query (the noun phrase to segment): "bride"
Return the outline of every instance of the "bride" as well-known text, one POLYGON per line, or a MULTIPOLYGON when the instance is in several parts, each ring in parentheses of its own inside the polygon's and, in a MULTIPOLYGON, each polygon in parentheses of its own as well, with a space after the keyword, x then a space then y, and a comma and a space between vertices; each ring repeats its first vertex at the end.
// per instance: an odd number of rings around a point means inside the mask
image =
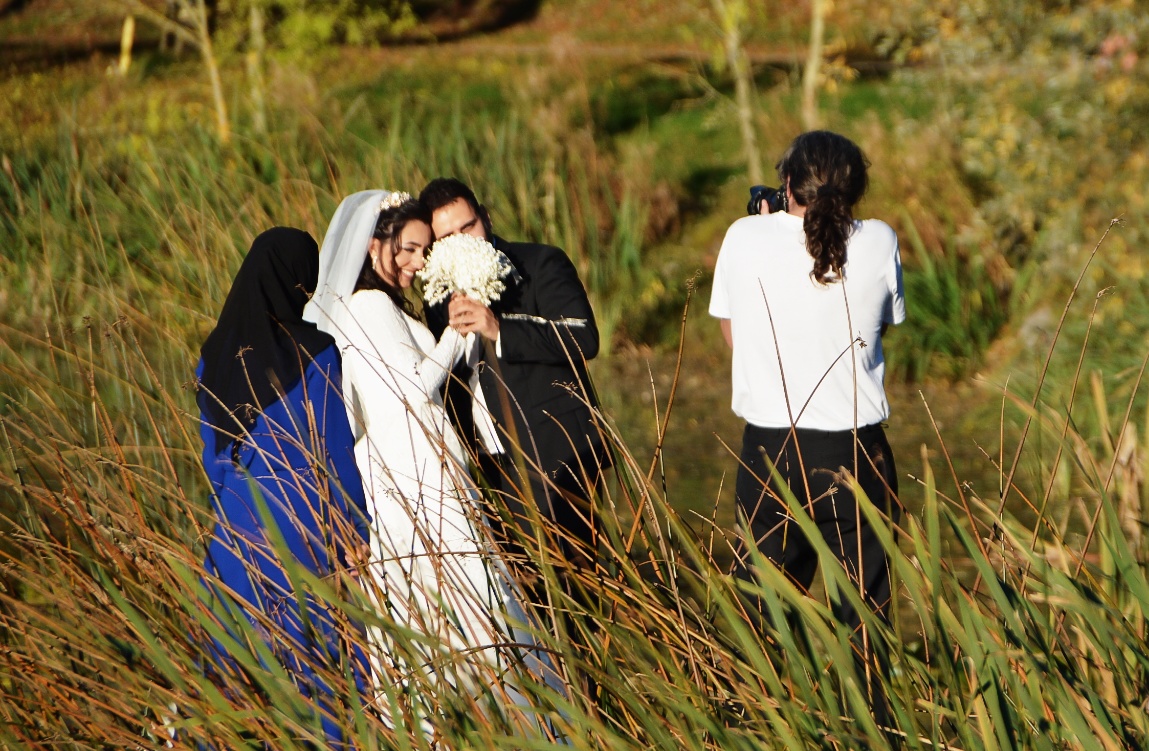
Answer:
POLYGON ((500 599, 487 549, 476 532, 479 519, 477 492, 466 471, 463 450, 443 408, 439 389, 472 340, 447 327, 439 343, 415 315, 401 291, 410 287, 433 239, 430 212, 407 194, 373 190, 347 196, 336 211, 322 246, 318 287, 303 316, 334 337, 343 355, 344 397, 355 439, 354 456, 363 478, 372 519, 370 576, 364 578, 384 621, 393 621, 399 629, 372 629, 375 669, 382 685, 405 685, 413 662, 471 661, 478 654, 481 664, 495 663, 501 638, 500 599), (393 633, 415 631, 415 639, 393 639, 393 633))

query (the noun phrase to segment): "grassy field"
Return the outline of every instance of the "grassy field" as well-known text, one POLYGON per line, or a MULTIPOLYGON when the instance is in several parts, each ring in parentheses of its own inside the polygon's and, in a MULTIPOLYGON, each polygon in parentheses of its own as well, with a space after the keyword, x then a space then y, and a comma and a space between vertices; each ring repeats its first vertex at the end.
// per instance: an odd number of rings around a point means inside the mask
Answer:
MULTIPOLYGON (((556 725, 579 748, 883 748, 849 655, 852 644, 825 604, 834 575, 812 600, 774 576, 761 582, 776 628, 748 629, 730 576, 731 488, 740 427, 728 408, 729 358, 706 309, 709 275, 724 230, 743 210, 747 181, 725 75, 709 64, 715 44, 702 10, 686 3, 545 3, 530 23, 452 44, 328 50, 308 58, 272 55, 266 68, 269 132, 256 133, 242 59, 224 57, 224 77, 235 135, 230 146, 216 141, 207 83, 198 61, 141 50, 126 78, 108 74, 108 56, 12 67, 0 83, 0 552, 0 618, 8 646, 0 653, 1 737, 10 747, 162 745, 167 718, 185 746, 210 735, 223 748, 263 738, 288 749, 315 737, 315 709, 253 650, 229 693, 203 680, 190 634, 216 633, 228 616, 206 610, 194 598, 206 509, 190 383, 198 350, 252 236, 274 223, 303 227, 319 238, 341 195, 374 185, 415 190, 434 174, 458 174, 490 204, 499 233, 560 244, 577 263, 611 347, 592 367, 623 459, 605 500, 613 519, 594 609, 548 581, 582 639, 546 634, 572 679, 591 674, 601 695, 565 697, 523 675, 491 677, 488 690, 463 697, 413 678, 423 699, 393 696, 414 726, 394 728, 347 692, 349 733, 365 748, 424 748, 417 717, 440 718, 442 748, 545 748, 556 725), (532 709, 508 710, 498 693, 507 684, 527 692, 532 709)), ((860 142, 874 165, 863 213, 889 220, 902 240, 910 321, 890 336, 892 428, 909 516, 890 534, 902 599, 893 629, 870 622, 871 637, 893 666, 883 680, 896 727, 912 748, 1137 748, 1146 745, 1145 439, 1149 417, 1141 385, 1146 349, 1146 149, 1136 120, 1146 98, 1137 73, 1101 67, 1107 48, 1083 45, 1090 67, 1056 77, 1035 63, 1028 88, 1008 65, 960 69, 927 66, 825 86, 820 103, 823 122, 860 142), (1091 253, 1115 215, 1125 218, 1091 253)), ((776 155, 799 130, 797 69, 806 24, 797 6, 769 5, 752 23, 748 44, 755 60, 763 153, 776 155)), ((118 29, 72 4, 41 0, 60 38, 118 29)), ((310 580, 306 589, 352 617, 394 629, 357 598, 310 580)), ((24 38, 45 30, 20 13, 0 18, 0 35, 24 38)))

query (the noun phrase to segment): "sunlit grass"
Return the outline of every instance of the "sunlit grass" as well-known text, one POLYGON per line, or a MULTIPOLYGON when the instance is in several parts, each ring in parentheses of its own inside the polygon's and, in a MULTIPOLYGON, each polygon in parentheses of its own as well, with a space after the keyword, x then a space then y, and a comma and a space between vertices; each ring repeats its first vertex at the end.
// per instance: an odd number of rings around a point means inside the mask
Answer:
MULTIPOLYGON (((725 154, 729 134, 706 108, 682 111, 607 145, 594 130, 595 114, 540 88, 505 91, 483 110, 484 80, 468 96, 426 103, 376 89, 342 98, 318 93, 304 80, 281 83, 278 125, 265 137, 240 134, 231 148, 219 148, 178 96, 83 81, 59 102, 43 90, 21 93, 67 114, 47 128, 39 118, 4 147, 11 169, 0 176, 0 556, 0 715, 0 745, 19 747, 160 747, 174 730, 177 746, 209 739, 229 749, 260 738, 285 749, 318 739, 315 703, 302 698, 241 617, 205 607, 196 594, 209 516, 188 383, 197 353, 251 236, 274 224, 293 224, 320 236, 340 196, 364 186, 417 188, 432 174, 458 174, 489 202, 502 233, 561 244, 577 262, 607 332, 654 309, 678 326, 680 287, 713 239, 700 233, 675 260, 651 256, 647 234, 653 191, 670 180, 688 217, 728 199, 739 216, 743 188, 725 184, 738 168, 718 159, 700 165, 688 158, 708 145, 725 154), (228 623, 242 671, 218 686, 201 675, 203 634, 223 635, 228 623), (669 157, 636 143, 646 136, 680 146, 669 157), (103 97, 113 100, 116 126, 93 116, 103 97)), ((1088 350, 1078 347, 1093 321, 1078 302, 1064 324, 1071 341, 1053 351, 1053 371, 1035 406, 1032 374, 1007 384, 999 461, 1002 481, 1020 461, 1004 512, 990 489, 979 498, 937 457, 899 456, 901 468, 923 479, 902 489, 919 511, 887 534, 902 603, 894 626, 866 623, 893 666, 884 679, 897 727, 911 748, 1137 748, 1145 745, 1147 557, 1141 521, 1146 502, 1140 320, 1145 298, 1132 283, 1099 303, 1115 327, 1095 326, 1088 350), (1017 454, 1017 426, 1031 416, 1037 426, 1017 454), (1114 337, 1123 348, 1118 380, 1107 357, 1114 337), (1082 350, 1086 371, 1105 370, 1107 377, 1074 374, 1082 350)), ((397 692, 391 697, 417 719, 399 728, 338 674, 347 733, 363 748, 427 748, 417 715, 433 718, 443 748, 547 748, 552 727, 578 748, 882 748, 887 736, 866 720, 865 699, 850 666, 849 641, 821 594, 813 600, 767 568, 760 593, 783 630, 750 628, 727 567, 733 545, 731 525, 679 514, 683 500, 664 490, 659 463, 615 436, 619 468, 600 501, 605 526, 599 571, 580 574, 589 597, 572 597, 552 565, 545 583, 548 597, 571 616, 540 638, 559 657, 573 686, 566 696, 525 676, 494 676, 485 689, 464 695, 416 678, 414 702, 397 692), (501 692, 511 679, 530 702, 516 709, 501 692)), ((912 210, 898 222, 912 282, 910 305, 931 311, 905 333, 911 372, 954 375, 981 359, 1002 310, 970 301, 1000 283, 939 254, 950 225, 908 200, 912 210)), ((880 206, 917 195, 897 179, 922 180, 959 215, 967 198, 946 169, 931 172, 876 124, 857 124, 879 171, 895 174, 872 199, 880 206)), ((300 587, 352 621, 376 624, 414 654, 427 645, 373 612, 351 581, 317 581, 297 571, 300 587)), ((781 111, 766 145, 778 151, 798 125, 781 111)), ((666 428, 690 446, 697 438, 679 408, 666 428)), ((1125 256, 1098 266, 1113 274, 1140 268, 1125 256)), ((674 397, 679 405, 712 384, 697 382, 674 397)), ((666 392, 652 398, 661 428, 666 392)), ((710 498, 689 498, 691 509, 709 509, 710 498)))
MULTIPOLYGON (((16 747, 191 746, 201 740, 232 748, 261 739, 280 749, 323 740, 316 713, 331 712, 361 748, 439 748, 548 748, 556 731, 573 748, 781 749, 885 747, 887 734, 868 718, 866 694, 853 670, 849 634, 834 620, 823 595, 812 598, 765 565, 758 590, 743 592, 716 558, 728 559, 732 530, 691 532, 662 497, 657 465, 616 440, 617 472, 599 500, 603 536, 597 569, 569 572, 551 550, 535 550, 547 598, 565 617, 537 638, 556 654, 568 685, 565 696, 514 665, 465 692, 415 671, 382 712, 345 674, 327 674, 338 701, 321 704, 300 695, 244 617, 205 605, 197 583, 209 519, 198 470, 194 418, 183 410, 189 396, 160 382, 130 323, 78 328, 56 340, 25 343, 53 372, 20 371, 25 398, 6 401, 0 483, 5 501, 0 704, 5 742, 16 747), (212 683, 201 672, 206 634, 230 642, 241 670, 212 683), (745 596, 761 596, 774 627, 752 626, 742 603, 745 596), (516 706, 503 691, 509 684, 528 699, 516 706)), ((1146 499, 1140 445, 1128 411, 1107 427, 1101 446, 1069 429, 1059 443, 1089 479, 1090 493, 1077 503, 1088 533, 1063 534, 1057 524, 1027 527, 999 513, 991 500, 940 490, 929 465, 920 474, 922 507, 895 529, 864 503, 893 559, 901 615, 891 627, 865 616, 873 645, 887 654, 892 670, 882 678, 897 728, 909 748, 1140 748, 1149 735, 1142 707, 1149 660, 1144 649, 1149 598, 1145 542, 1138 521, 1146 499)), ((368 623, 388 632, 395 650, 425 654, 427 640, 376 614, 353 580, 318 580, 295 567, 289 572, 300 588, 353 622, 368 623)), ((857 597, 823 545, 819 547, 828 590, 857 597)), ((1048 433, 1063 435, 1063 417, 1040 408, 1032 415, 1048 433)), ((1036 503, 1044 487, 1015 490, 1036 503)), ((1108 413, 1104 391, 1095 392, 1095 409, 1108 413)))

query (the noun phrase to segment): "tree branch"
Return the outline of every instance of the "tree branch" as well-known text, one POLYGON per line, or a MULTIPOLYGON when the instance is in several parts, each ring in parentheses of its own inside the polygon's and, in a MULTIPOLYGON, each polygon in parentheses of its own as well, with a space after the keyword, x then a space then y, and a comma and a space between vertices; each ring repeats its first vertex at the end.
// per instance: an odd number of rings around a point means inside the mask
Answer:
POLYGON ((162 12, 148 5, 140 0, 103 0, 104 4, 121 9, 124 13, 140 16, 163 31, 173 33, 184 41, 193 45, 197 48, 201 46, 199 37, 194 30, 170 18, 162 12))

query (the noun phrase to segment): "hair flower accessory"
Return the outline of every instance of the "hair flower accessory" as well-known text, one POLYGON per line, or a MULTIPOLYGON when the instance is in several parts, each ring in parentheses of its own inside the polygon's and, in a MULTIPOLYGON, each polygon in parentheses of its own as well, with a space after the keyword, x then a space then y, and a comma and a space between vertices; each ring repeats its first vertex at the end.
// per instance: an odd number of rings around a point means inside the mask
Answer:
POLYGON ((380 211, 397 208, 413 198, 409 193, 401 191, 395 191, 389 193, 380 203, 380 211))
POLYGON ((498 299, 507 286, 502 280, 514 271, 509 258, 485 239, 465 234, 454 234, 434 242, 426 266, 417 272, 417 276, 424 282, 424 298, 430 305, 438 304, 457 290, 486 305, 498 299))

